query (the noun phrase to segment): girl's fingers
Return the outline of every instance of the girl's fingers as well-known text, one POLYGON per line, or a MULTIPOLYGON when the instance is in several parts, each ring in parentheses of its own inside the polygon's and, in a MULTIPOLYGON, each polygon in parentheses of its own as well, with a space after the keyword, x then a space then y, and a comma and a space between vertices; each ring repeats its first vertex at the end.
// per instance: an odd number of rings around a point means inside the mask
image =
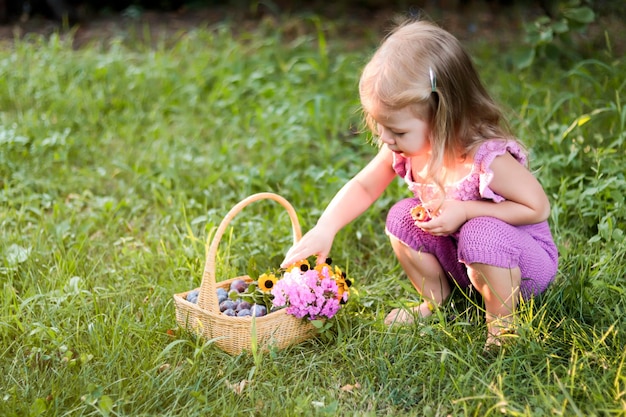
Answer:
POLYGON ((325 263, 327 258, 328 258, 327 254, 322 253, 318 253, 317 256, 316 260, 316 264, 319 265, 325 263))
POLYGON ((300 260, 304 259, 308 257, 305 253, 305 248, 300 248, 294 247, 288 251, 282 263, 281 264, 281 268, 285 268, 300 260))

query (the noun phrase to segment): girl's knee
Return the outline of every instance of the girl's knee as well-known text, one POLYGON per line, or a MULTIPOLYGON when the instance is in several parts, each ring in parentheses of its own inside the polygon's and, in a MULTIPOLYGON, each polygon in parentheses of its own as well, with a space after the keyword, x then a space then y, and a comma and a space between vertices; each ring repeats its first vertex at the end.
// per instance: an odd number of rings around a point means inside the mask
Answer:
POLYGON ((481 287, 484 282, 481 276, 476 269, 471 266, 473 265, 467 265, 467 275, 470 281, 475 288, 477 288, 481 287))
POLYGON ((480 266, 483 264, 474 263, 466 266, 467 268, 467 275, 472 285, 478 292, 482 294, 485 288, 488 288, 489 282, 487 275, 480 266))
POLYGON ((521 271, 517 268, 503 268, 479 263, 475 263, 467 266, 467 273, 471 283, 478 292, 482 295, 485 300, 494 300, 499 299, 503 301, 509 300, 513 297, 517 297, 520 291, 521 277, 521 271))

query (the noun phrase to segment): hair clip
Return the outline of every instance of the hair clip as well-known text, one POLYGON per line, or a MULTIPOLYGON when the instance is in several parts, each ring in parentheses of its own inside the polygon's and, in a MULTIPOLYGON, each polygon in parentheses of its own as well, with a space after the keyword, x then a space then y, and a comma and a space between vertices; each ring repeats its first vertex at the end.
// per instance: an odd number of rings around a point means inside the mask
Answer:
POLYGON ((429 75, 431 86, 431 91, 434 92, 436 91, 437 87, 436 80, 436 76, 432 68, 433 67, 429 67, 429 75))

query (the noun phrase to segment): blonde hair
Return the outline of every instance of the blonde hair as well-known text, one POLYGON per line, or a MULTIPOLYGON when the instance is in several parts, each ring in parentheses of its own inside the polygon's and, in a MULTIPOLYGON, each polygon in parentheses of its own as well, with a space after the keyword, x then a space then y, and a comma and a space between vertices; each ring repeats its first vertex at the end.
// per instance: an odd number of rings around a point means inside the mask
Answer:
POLYGON ((443 191, 445 180, 445 167, 451 167, 460 158, 464 157, 481 142, 493 138, 512 138, 501 111, 484 87, 470 58, 458 40, 447 31, 428 21, 408 20, 398 25, 384 40, 363 70, 359 84, 359 91, 366 122, 373 134, 377 135, 376 125, 370 112, 374 106, 381 105, 390 110, 397 110, 408 107, 421 119, 430 123, 431 133, 430 138, 432 150, 427 177, 443 191))

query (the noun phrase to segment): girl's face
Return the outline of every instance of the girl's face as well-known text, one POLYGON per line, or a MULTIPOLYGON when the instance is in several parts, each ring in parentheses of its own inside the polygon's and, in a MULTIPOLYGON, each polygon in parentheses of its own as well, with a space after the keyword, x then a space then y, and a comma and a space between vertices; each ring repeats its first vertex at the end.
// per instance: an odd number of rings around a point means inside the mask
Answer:
POLYGON ((429 138, 430 130, 429 124, 416 116, 410 108, 406 107, 399 110, 384 110, 371 112, 372 116, 377 123, 377 132, 381 141, 392 151, 403 155, 406 157, 423 156, 428 154, 431 150, 431 146, 429 138))

